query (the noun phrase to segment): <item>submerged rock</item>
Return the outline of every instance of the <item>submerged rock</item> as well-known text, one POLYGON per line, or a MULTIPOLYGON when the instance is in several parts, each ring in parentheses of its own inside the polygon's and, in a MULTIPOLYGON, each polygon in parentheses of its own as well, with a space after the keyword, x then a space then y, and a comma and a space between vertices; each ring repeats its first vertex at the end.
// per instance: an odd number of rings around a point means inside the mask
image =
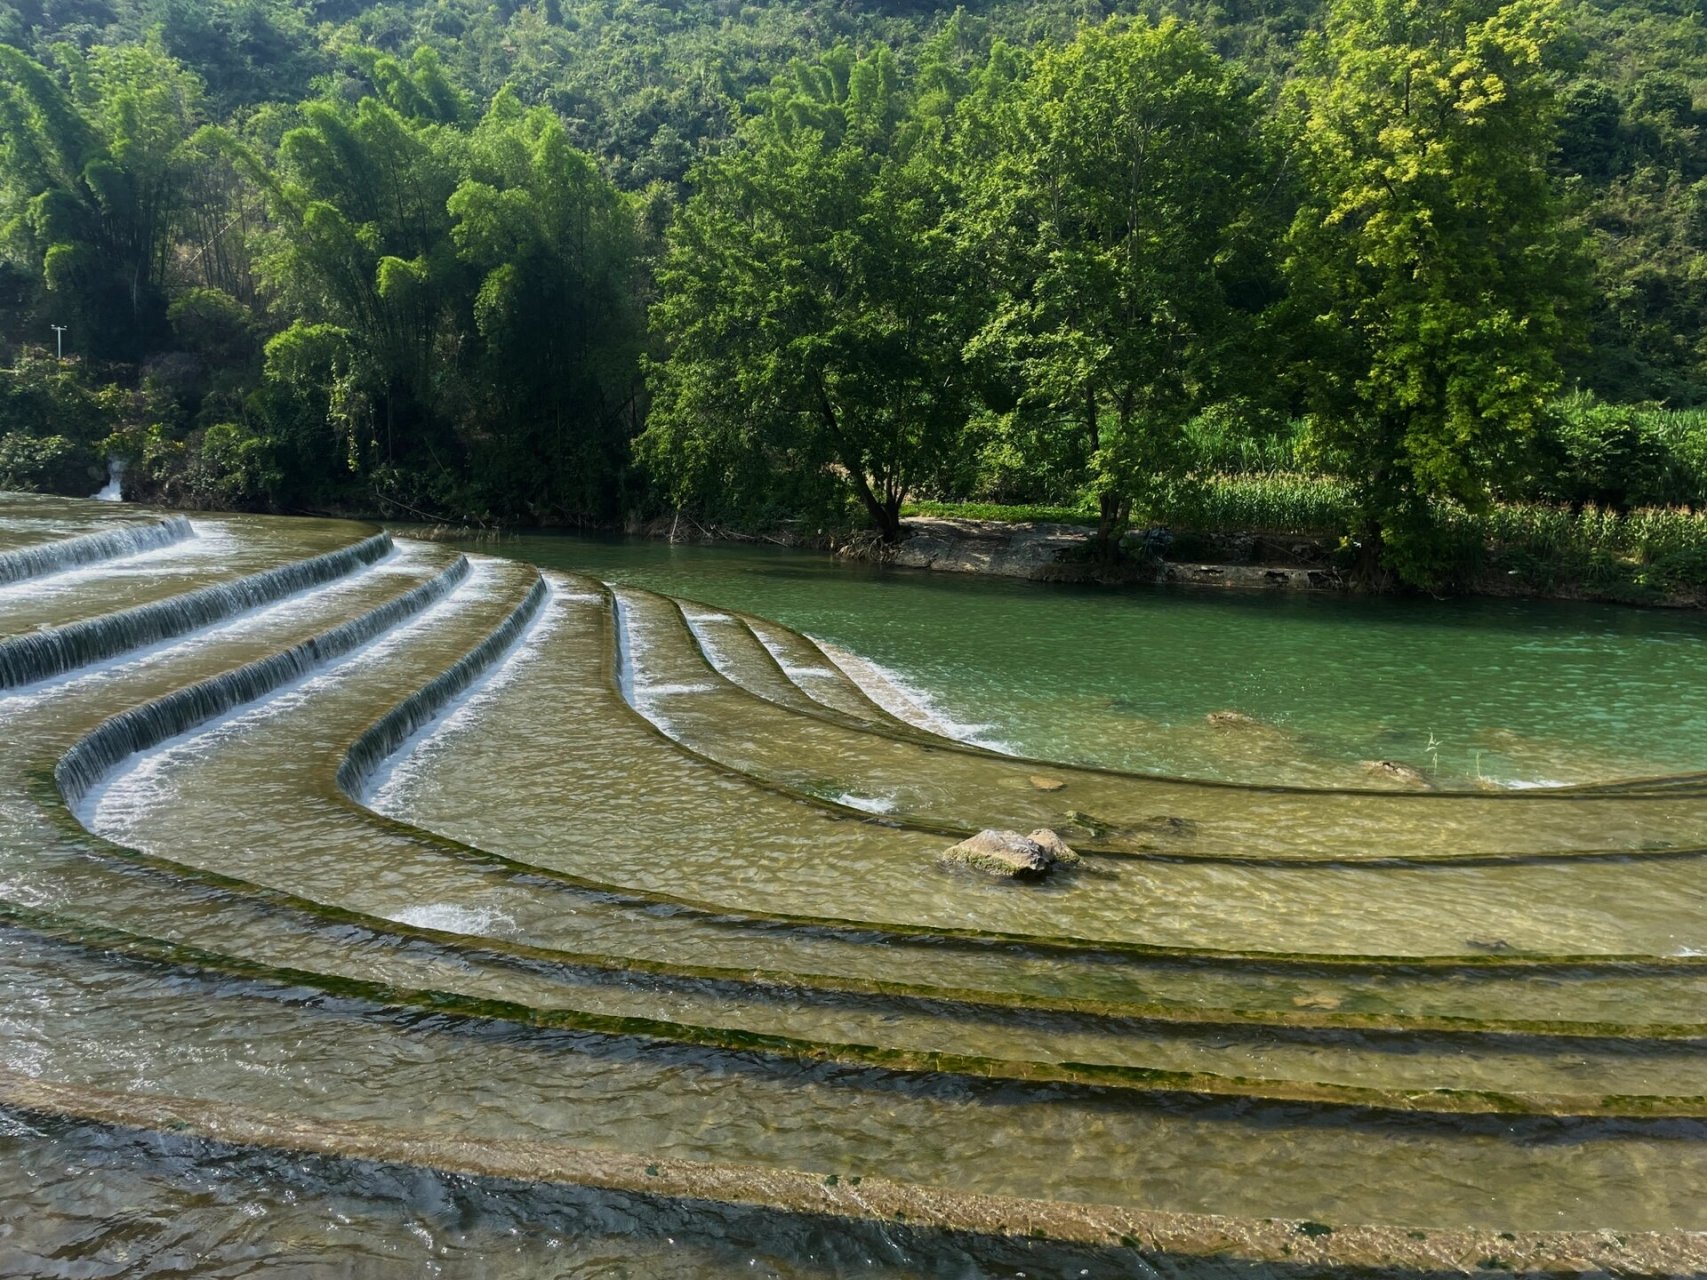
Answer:
POLYGON ((1158 815, 1146 819, 1131 828, 1134 833, 1160 836, 1179 839, 1192 838, 1198 834, 1198 824, 1193 820, 1176 816, 1158 815))
POLYGON ((1363 761, 1362 766, 1365 773, 1382 780, 1415 788, 1427 789, 1431 785, 1425 776, 1418 770, 1411 766, 1391 760, 1363 761))
POLYGON ((1512 944, 1504 938, 1471 937, 1465 939, 1465 944, 1476 951, 1492 954, 1500 954, 1509 953, 1515 950, 1512 944))
POLYGON ((946 865, 964 866, 1001 877, 1033 879, 1043 877, 1057 863, 1077 862, 1078 858, 1053 831, 1041 830, 1029 836, 1010 830, 986 829, 946 850, 939 859, 946 865), (1038 836, 1047 837, 1047 844, 1039 841, 1038 836))
POLYGON ((1205 720, 1210 726, 1229 728, 1267 728, 1261 721, 1245 713, 1234 710, 1218 710, 1207 713, 1205 720))
POLYGON ((1028 780, 1033 787, 1040 791, 1052 793, 1062 790, 1068 785, 1062 780, 1044 775, 1034 774, 1029 776, 1028 780))
POLYGON ((1304 1010, 1331 1011, 1337 1010, 1341 1007, 1342 999, 1339 995, 1328 993, 1311 993, 1294 997, 1292 1002, 1295 1007, 1304 1010))

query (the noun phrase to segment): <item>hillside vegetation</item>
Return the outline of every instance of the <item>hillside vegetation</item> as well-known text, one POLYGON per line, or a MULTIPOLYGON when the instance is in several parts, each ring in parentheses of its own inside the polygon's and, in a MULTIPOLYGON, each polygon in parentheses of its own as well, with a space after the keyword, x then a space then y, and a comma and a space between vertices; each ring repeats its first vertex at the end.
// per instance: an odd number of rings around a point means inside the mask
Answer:
POLYGON ((678 506, 723 524, 867 522, 892 539, 907 500, 1022 503, 1082 510, 1109 559, 1132 524, 1239 506, 1205 500, 1226 475, 1308 477, 1364 579, 1451 585, 1465 528, 1487 529, 1502 501, 1611 512, 1699 506, 1706 498, 1707 273, 1707 22, 1692 0, 1146 0, 1138 4, 786 5, 330 0, 0 0, 0 365, 0 485, 92 492, 110 455, 127 459, 129 492, 176 505, 374 512, 487 522, 602 525, 678 506))

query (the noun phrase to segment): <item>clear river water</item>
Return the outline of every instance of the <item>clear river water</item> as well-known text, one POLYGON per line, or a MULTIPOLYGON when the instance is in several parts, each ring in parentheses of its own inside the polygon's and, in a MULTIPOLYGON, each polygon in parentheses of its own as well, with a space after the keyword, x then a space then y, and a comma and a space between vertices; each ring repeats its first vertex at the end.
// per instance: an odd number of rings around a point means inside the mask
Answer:
POLYGON ((1091 590, 884 570, 783 551, 537 536, 449 547, 342 521, 154 513, 120 504, 0 496, 0 1275, 825 1276, 1432 1274, 1469 1269, 1669 1275, 1707 1265, 1707 697, 1699 616, 1570 605, 1091 590), (948 845, 986 826, 1057 832, 1079 855, 1036 881, 1003 880, 940 860, 948 845))
POLYGON ((468 546, 756 614, 842 647, 888 669, 953 732, 1030 755, 1146 771, 1262 782, 1363 784, 1362 761, 1399 760, 1444 785, 1543 785, 1707 768, 1707 684, 1700 666, 1707 621, 1694 613, 1534 600, 1380 600, 1291 592, 1125 590, 1040 584, 949 573, 884 569, 770 547, 672 545, 647 540, 527 535, 468 546), (1254 734, 1207 724, 1210 712, 1236 710, 1260 722, 1254 734))

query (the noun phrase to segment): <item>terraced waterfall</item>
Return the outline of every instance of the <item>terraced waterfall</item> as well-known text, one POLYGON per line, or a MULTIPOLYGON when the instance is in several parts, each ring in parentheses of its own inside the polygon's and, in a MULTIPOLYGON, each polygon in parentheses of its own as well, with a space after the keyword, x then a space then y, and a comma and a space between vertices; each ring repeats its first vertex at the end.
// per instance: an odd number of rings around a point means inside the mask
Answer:
POLYGON ((1634 770, 1554 788, 1396 788, 1357 770, 1278 785, 1023 758, 936 733, 863 663, 776 622, 601 577, 422 543, 335 521, 153 515, 120 505, 0 496, 0 1173, 0 1270, 119 1275, 144 1255, 236 1275, 268 1258, 326 1274, 409 1274, 477 1258, 503 1275, 1102 1275, 1496 1271, 1667 1275, 1707 1268, 1707 945, 1707 774, 1634 770), (1054 828, 1084 860, 1024 886, 937 866, 944 847, 983 827, 1054 828))

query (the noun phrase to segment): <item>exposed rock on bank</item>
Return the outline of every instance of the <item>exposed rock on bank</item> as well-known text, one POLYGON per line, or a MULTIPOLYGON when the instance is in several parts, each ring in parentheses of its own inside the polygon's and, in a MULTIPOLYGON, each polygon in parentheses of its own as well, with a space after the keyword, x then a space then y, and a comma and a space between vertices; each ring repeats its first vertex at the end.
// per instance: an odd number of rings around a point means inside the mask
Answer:
POLYGON ((1040 829, 1027 836, 1011 830, 986 829, 945 851, 939 860, 945 865, 962 866, 1000 877, 1018 879, 1038 879, 1049 873, 1055 865, 1073 865, 1080 861, 1078 855, 1052 830, 1040 829))
POLYGON ((1039 580, 1060 579, 1068 566, 1062 560, 1082 549, 1089 537, 1084 529, 1067 525, 1016 523, 935 518, 916 518, 905 523, 906 536, 895 552, 894 564, 906 567, 1039 580))
POLYGON ((1047 581, 1125 581, 1258 589, 1318 590, 1339 588, 1339 578, 1320 566, 1152 561, 1110 567, 1089 562, 1084 553, 1092 535, 1087 528, 1072 525, 986 521, 937 517, 916 517, 906 521, 903 540, 893 553, 893 563, 903 567, 1047 581))

